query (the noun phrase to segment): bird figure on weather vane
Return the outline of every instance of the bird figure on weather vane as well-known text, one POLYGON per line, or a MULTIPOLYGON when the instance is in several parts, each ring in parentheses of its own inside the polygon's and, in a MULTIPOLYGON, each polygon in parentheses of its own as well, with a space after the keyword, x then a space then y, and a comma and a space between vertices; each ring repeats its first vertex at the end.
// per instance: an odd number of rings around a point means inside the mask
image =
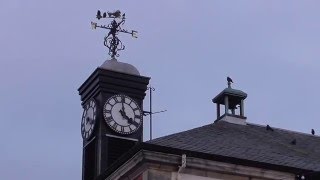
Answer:
POLYGON ((120 26, 125 23, 125 13, 121 14, 120 10, 118 10, 114 12, 104 12, 103 15, 99 9, 97 12, 96 18, 99 20, 103 18, 107 18, 114 19, 107 25, 99 25, 95 22, 91 22, 92 28, 94 29, 99 28, 108 29, 109 33, 104 37, 104 44, 109 50, 109 54, 113 60, 115 57, 119 57, 118 51, 124 50, 125 46, 123 45, 121 40, 116 36, 120 33, 124 33, 131 34, 133 38, 137 38, 137 31, 133 30, 129 31, 124 29, 120 26))

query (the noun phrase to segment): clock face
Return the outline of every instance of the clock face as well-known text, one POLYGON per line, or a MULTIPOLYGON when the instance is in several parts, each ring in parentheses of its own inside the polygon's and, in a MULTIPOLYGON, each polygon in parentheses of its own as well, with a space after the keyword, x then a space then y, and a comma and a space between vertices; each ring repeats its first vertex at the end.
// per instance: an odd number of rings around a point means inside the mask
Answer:
POLYGON ((137 130, 140 126, 142 123, 142 112, 139 106, 134 100, 127 96, 122 94, 118 95, 116 95, 109 98, 106 102, 103 109, 104 118, 107 124, 115 131, 122 134, 131 134, 137 130))
POLYGON ((96 119, 96 104, 94 100, 90 100, 84 107, 84 109, 81 124, 81 132, 83 139, 87 139, 91 136, 95 125, 96 119))

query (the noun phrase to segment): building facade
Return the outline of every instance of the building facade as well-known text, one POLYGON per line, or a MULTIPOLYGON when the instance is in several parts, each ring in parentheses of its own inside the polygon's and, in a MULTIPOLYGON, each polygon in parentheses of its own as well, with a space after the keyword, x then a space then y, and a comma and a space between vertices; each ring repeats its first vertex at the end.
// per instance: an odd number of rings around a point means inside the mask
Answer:
POLYGON ((247 122, 245 115, 245 101, 247 94, 231 87, 231 81, 228 81, 228 86, 212 100, 217 106, 217 117, 216 121, 208 125, 145 142, 142 141, 143 115, 144 115, 143 102, 150 78, 141 75, 134 66, 112 59, 105 62, 91 74, 79 89, 79 92, 84 110, 81 122, 81 132, 83 139, 83 163, 82 180, 89 180, 204 180, 285 180, 306 179, 319 180, 320 164, 320 137, 315 135, 296 132, 263 125, 258 125, 247 122))

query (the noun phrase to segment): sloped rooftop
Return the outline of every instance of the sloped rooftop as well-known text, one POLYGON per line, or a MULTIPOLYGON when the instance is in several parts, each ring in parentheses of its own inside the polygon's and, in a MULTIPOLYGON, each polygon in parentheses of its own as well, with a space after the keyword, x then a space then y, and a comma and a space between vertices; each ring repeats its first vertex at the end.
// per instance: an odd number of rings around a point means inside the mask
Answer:
POLYGON ((320 137, 312 135, 280 129, 273 128, 274 131, 266 130, 267 127, 253 124, 241 125, 233 124, 226 122, 216 122, 216 123, 178 133, 158 138, 145 143, 150 144, 196 152, 248 160, 275 165, 290 167, 314 171, 320 171, 320 137), (294 145, 290 143, 295 139, 297 143, 294 145))

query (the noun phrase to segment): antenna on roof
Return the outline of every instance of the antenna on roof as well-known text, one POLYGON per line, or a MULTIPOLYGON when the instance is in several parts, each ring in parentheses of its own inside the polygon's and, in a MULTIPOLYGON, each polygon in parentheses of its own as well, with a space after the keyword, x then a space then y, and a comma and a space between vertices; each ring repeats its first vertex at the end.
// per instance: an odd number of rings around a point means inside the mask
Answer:
POLYGON ((161 112, 165 112, 168 110, 164 110, 155 112, 152 111, 152 92, 155 91, 155 88, 151 86, 147 87, 147 90, 149 90, 149 111, 143 111, 143 115, 145 116, 149 115, 150 116, 149 120, 150 118, 150 140, 152 140, 152 114, 163 113, 161 112))

